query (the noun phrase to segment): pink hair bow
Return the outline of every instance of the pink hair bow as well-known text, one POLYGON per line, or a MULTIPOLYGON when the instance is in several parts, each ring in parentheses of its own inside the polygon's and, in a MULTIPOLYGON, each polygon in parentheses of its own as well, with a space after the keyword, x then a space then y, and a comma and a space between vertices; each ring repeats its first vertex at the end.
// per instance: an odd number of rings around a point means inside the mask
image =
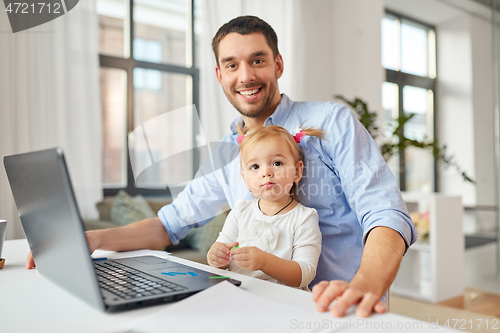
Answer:
POLYGON ((306 134, 306 131, 302 130, 300 130, 300 131, 296 133, 294 137, 296 142, 296 143, 300 143, 304 136, 305 138, 306 134))
POLYGON ((237 137, 237 141, 240 145, 242 141, 245 137, 245 135, 240 135, 237 137))

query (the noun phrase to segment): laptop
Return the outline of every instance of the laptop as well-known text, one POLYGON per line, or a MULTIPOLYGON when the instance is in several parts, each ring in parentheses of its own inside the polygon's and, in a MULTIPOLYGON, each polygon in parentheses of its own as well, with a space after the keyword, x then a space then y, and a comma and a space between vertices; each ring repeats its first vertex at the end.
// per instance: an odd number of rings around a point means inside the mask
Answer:
POLYGON ((102 311, 112 312, 180 300, 194 294, 222 281, 228 281, 238 286, 242 282, 153 256, 147 256, 110 260, 95 260, 91 258, 84 227, 77 205, 63 153, 60 148, 46 150, 4 157, 4 164, 23 227, 38 270, 44 276, 66 290, 102 311))

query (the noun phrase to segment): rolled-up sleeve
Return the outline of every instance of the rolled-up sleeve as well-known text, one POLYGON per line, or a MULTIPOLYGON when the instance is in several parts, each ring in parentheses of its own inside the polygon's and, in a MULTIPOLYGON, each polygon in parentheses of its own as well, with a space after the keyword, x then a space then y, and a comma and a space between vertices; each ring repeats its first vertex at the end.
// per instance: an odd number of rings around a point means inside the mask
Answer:
POLYGON ((198 227, 207 223, 216 216, 220 208, 224 206, 227 202, 223 189, 217 179, 218 173, 223 173, 220 169, 213 173, 197 177, 191 181, 172 203, 160 209, 158 216, 169 235, 171 242, 175 245, 188 234, 193 227, 198 227))

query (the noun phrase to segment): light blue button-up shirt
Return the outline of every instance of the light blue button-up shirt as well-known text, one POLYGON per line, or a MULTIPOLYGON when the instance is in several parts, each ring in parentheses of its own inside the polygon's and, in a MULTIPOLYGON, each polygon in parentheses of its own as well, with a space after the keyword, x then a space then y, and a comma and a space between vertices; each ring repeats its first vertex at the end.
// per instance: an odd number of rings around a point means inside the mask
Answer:
MULTIPOLYGON (((386 164, 368 132, 345 105, 326 102, 294 102, 283 94, 280 102, 274 113, 266 120, 265 125, 272 124, 282 126, 292 133, 305 121, 304 127, 319 128, 326 132, 325 140, 306 136, 299 144, 304 154, 304 175, 299 184, 298 198, 301 203, 317 210, 322 237, 322 250, 317 269, 316 278, 312 281, 311 286, 323 280, 351 280, 359 268, 365 240, 369 231, 378 226, 389 227, 399 232, 408 247, 417 240, 416 228, 410 218, 395 179, 386 164)), ((251 196, 240 175, 240 164, 237 155, 237 123, 243 124, 240 115, 231 125, 232 133, 225 137, 220 145, 211 151, 217 150, 223 156, 222 161, 209 163, 209 173, 202 167, 196 177, 174 201, 160 210, 158 214, 174 245, 184 238, 193 226, 201 226, 214 217, 219 209, 227 203, 232 207, 239 200, 250 200, 251 196)))

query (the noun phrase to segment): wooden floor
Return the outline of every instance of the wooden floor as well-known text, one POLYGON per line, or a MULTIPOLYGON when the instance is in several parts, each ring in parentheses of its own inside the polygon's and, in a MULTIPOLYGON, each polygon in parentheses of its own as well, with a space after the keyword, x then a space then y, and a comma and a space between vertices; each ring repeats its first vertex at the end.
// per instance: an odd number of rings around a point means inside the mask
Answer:
POLYGON ((476 313, 499 317, 500 317, 500 295, 491 294, 478 289, 466 288, 464 295, 439 303, 439 305, 443 305, 466 310, 476 313))
POLYGON ((453 328, 454 325, 461 329, 459 331, 466 332, 483 333, 498 332, 498 326, 500 322, 500 295, 491 294, 478 289, 466 288, 465 295, 437 304, 419 301, 391 294, 390 303, 390 312, 417 319, 427 322, 436 323, 442 326, 453 328), (496 329, 492 330, 490 326, 494 324, 496 329))

